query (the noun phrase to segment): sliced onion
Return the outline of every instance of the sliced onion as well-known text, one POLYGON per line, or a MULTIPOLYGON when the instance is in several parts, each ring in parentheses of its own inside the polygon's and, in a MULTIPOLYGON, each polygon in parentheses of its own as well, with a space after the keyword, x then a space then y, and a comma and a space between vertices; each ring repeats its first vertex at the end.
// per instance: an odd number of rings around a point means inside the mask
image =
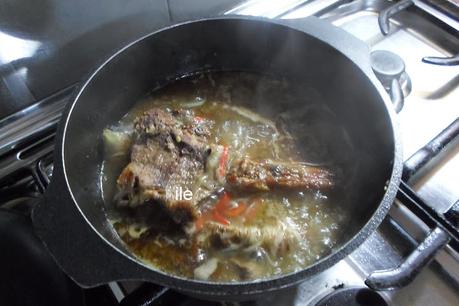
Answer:
POLYGON ((140 238, 141 235, 148 230, 148 227, 142 225, 136 224, 132 224, 128 226, 128 230, 127 231, 130 237, 134 239, 136 239, 140 238))
POLYGON ((103 132, 104 149, 107 158, 111 157, 123 155, 127 154, 129 150, 131 143, 131 132, 122 132, 114 131, 110 129, 104 129, 103 132))
POLYGON ((182 107, 189 108, 193 108, 202 106, 206 101, 206 99, 204 98, 198 97, 197 96, 193 102, 190 102, 181 104, 182 107))
POLYGON ((210 276, 214 273, 217 268, 218 264, 218 260, 215 258, 211 258, 198 267, 194 270, 194 274, 195 278, 203 280, 208 280, 210 276))
POLYGON ((265 118, 260 115, 245 108, 236 106, 232 106, 228 105, 227 107, 229 108, 238 114, 256 123, 261 123, 267 126, 268 126, 276 132, 274 133, 278 133, 278 131, 275 123, 269 119, 265 118))

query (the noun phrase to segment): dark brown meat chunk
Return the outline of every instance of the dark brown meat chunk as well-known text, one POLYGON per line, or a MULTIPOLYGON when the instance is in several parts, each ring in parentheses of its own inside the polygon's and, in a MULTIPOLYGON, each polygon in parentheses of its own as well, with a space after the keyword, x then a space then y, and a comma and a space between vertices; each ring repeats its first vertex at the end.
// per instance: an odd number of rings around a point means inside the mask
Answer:
POLYGON ((326 170, 322 168, 310 166, 299 162, 276 162, 268 160, 257 162, 245 158, 233 163, 226 177, 228 185, 239 188, 266 191, 277 188, 296 189, 325 189, 333 187, 332 174, 326 170))
MULTIPOLYGON (((117 198, 120 206, 135 207, 149 203, 158 204, 178 223, 185 224, 195 219, 200 214, 198 205, 203 199, 207 198, 226 182, 219 175, 209 175, 209 173, 219 173, 218 168, 212 169, 222 157, 223 150, 219 150, 219 145, 209 143, 210 131, 213 121, 196 116, 192 110, 174 110, 154 108, 137 118, 134 124, 134 139, 131 149, 130 162, 123 170, 117 181, 120 192, 117 198), (192 192, 192 200, 178 199, 176 195, 179 187, 183 191, 188 190, 192 192)), ((246 158, 232 162, 225 180, 229 186, 248 190, 263 191, 268 191, 275 188, 304 189, 325 189, 333 186, 332 175, 326 170, 317 167, 313 167, 297 162, 275 162, 269 160, 258 162, 246 158)))
POLYGON ((209 195, 212 191, 202 190, 196 191, 199 187, 197 181, 204 172, 206 160, 211 148, 207 144, 212 121, 200 118, 196 119, 192 110, 184 110, 174 111, 155 108, 150 110, 136 120, 134 124, 135 132, 135 140, 131 149, 130 162, 122 172, 117 181, 120 191, 119 204, 133 207, 147 203, 160 204, 173 218, 177 223, 184 223, 193 219, 197 215, 196 206, 201 199, 209 195), (189 190, 193 192, 192 200, 178 200, 176 196, 176 190, 181 187, 182 191, 189 190))

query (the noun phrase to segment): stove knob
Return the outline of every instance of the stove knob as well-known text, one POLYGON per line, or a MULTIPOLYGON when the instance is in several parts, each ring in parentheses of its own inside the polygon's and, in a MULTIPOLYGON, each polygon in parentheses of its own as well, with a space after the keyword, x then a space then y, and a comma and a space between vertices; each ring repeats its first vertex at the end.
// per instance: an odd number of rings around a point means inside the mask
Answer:
POLYGON ((378 50, 371 52, 370 59, 372 68, 375 74, 390 95, 396 112, 399 112, 403 107, 404 99, 404 95, 401 84, 403 78, 407 79, 407 75, 405 72, 405 65, 403 59, 395 53, 385 50, 378 50))

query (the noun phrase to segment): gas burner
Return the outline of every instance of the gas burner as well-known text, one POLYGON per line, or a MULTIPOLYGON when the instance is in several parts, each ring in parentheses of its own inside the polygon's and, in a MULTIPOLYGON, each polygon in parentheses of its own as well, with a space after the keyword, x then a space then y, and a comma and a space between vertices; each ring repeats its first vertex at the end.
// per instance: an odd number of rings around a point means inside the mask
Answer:
POLYGON ((364 287, 354 287, 352 288, 346 288, 338 289, 321 299, 315 306, 339 306, 343 305, 350 306, 389 306, 386 300, 378 293, 374 291, 364 287))

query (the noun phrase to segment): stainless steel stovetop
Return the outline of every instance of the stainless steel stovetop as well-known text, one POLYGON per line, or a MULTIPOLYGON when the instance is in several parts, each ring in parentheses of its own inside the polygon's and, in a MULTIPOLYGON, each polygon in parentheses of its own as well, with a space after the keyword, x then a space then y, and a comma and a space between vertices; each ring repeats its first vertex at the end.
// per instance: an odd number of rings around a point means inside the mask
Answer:
MULTIPOLYGON (((270 18, 302 18, 314 15, 330 22, 354 35, 366 43, 372 51, 387 50, 399 55, 405 63, 405 72, 400 82, 404 96, 404 105, 398 116, 402 135, 405 160, 409 163, 420 149, 429 143, 429 148, 442 147, 440 139, 430 142, 447 127, 457 132, 459 113, 459 66, 433 65, 422 61, 423 57, 451 57, 459 53, 459 22, 448 15, 448 11, 439 8, 427 1, 416 0, 407 8, 389 18, 389 33, 383 36, 378 20, 380 13, 389 12, 394 2, 383 0, 312 0, 308 1, 294 0, 274 1, 250 0, 225 13, 262 16, 270 18)), ((314 305, 326 295, 348 288, 365 286, 365 278, 376 270, 396 268, 436 226, 405 202, 396 200, 388 216, 378 230, 356 251, 333 267, 295 287, 265 296, 259 300, 247 303, 251 305, 314 305)), ((25 198, 38 198, 45 188, 52 172, 52 152, 55 125, 72 89, 72 87, 0 122, 0 182, 0 194, 21 194, 1 201, 0 206, 14 209, 25 198)), ((393 291, 380 291, 381 295, 389 305, 459 305, 459 254, 449 245, 439 251, 432 262, 423 268, 411 284, 393 291)), ((415 190, 420 199, 436 214, 443 216, 459 199, 459 137, 455 137, 445 147, 440 154, 408 180, 408 184, 415 190)), ((135 282, 109 283, 115 297, 125 305, 162 305, 169 304, 194 305, 213 304, 188 298, 161 287, 135 282), (140 304, 134 304, 143 293, 147 302, 140 304)))
MULTIPOLYGON (((403 108, 398 116, 402 136, 405 161, 414 154, 459 117, 459 66, 441 66, 425 63, 421 60, 426 56, 447 57, 456 55, 459 51, 459 22, 451 19, 430 6, 413 6, 393 16, 390 20, 390 32, 384 36, 378 22, 379 15, 395 3, 393 1, 375 0, 342 1, 338 0, 312 1, 292 1, 270 5, 265 1, 251 1, 234 9, 230 13, 288 19, 295 18, 303 18, 313 15, 330 22, 354 35, 366 43, 371 50, 388 50, 400 56, 404 61, 410 84, 405 84, 404 93, 406 95, 403 108)), ((372 271, 397 267, 413 246, 405 234, 418 241, 423 239, 430 229, 400 202, 396 200, 388 217, 378 231, 356 251, 333 268, 300 285, 291 295, 296 305, 306 305, 313 304, 323 296, 343 286, 364 286, 364 280, 372 271), (404 229, 397 228, 400 224, 404 229)), ((413 283, 402 289, 382 293, 391 305, 458 305, 459 255, 448 247, 438 253, 435 260, 420 273, 413 283)), ((445 213, 459 198, 459 148, 453 144, 437 166, 426 167, 419 175, 412 177, 409 182, 423 200, 440 214, 445 213)))

